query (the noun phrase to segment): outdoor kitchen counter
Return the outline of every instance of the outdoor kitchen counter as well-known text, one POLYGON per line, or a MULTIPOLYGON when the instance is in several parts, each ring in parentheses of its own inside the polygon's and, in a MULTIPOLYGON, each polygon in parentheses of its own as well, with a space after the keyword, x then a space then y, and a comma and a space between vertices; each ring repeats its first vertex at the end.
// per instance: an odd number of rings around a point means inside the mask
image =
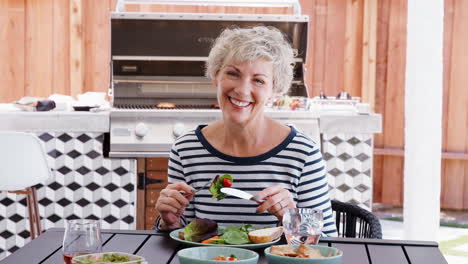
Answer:
POLYGON ((109 112, 96 112, 98 113, 79 111, 58 111, 36 112, 28 112, 22 111, 9 104, 0 105, 0 130, 21 131, 28 131, 32 132, 37 131, 82 132, 109 132, 109 112))
POLYGON ((372 178, 373 160, 373 134, 382 132, 382 122, 380 114, 365 114, 326 112, 320 115, 319 122, 319 127, 321 138, 321 149, 326 165, 330 189, 330 197, 339 201, 348 202, 358 205, 371 211, 372 199, 372 188, 373 182, 372 178))

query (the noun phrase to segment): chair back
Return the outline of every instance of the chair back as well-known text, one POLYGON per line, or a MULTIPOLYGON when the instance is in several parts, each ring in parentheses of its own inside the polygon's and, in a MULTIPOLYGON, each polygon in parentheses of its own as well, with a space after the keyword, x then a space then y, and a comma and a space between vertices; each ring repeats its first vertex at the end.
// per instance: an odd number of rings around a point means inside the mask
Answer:
POLYGON ((19 132, 0 132, 0 190, 7 191, 22 190, 26 188, 40 183, 44 183, 51 174, 47 161, 44 147, 41 141, 34 134, 19 132))
POLYGON ((338 235, 342 237, 367 238, 373 238, 382 239, 382 231, 379 219, 372 213, 356 205, 350 204, 333 200, 331 201, 332 209, 335 214, 336 223, 337 227, 338 235))

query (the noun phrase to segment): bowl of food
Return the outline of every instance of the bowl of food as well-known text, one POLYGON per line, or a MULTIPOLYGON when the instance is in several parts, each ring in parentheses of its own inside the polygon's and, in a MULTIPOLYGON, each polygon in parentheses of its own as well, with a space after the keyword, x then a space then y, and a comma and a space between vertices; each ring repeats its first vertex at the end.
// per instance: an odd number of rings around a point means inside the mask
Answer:
POLYGON ((104 253, 99 253, 82 255, 73 257, 71 261, 72 264, 109 264, 113 263, 128 264, 146 264, 148 263, 143 257, 126 253, 120 252, 108 252, 104 253))
POLYGON ((273 246, 269 247, 264 250, 267 260, 269 264, 337 264, 341 263, 343 252, 339 249, 331 247, 322 246, 318 245, 307 245, 301 244, 299 245, 283 245, 273 246))
POLYGON ((179 250, 177 254, 180 264, 212 264, 223 263, 230 262, 228 263, 249 264, 257 264, 259 256, 256 252, 246 249, 230 247, 193 247, 179 250))

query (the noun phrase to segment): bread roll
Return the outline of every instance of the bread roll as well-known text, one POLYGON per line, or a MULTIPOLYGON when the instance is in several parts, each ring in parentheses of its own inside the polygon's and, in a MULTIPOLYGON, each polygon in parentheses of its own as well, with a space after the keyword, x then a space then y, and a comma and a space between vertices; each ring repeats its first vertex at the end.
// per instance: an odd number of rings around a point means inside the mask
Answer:
POLYGON ((283 231, 283 227, 275 227, 271 228, 268 228, 255 230, 248 233, 248 236, 250 240, 254 243, 258 244, 259 243, 267 243, 277 239, 282 235, 283 231))

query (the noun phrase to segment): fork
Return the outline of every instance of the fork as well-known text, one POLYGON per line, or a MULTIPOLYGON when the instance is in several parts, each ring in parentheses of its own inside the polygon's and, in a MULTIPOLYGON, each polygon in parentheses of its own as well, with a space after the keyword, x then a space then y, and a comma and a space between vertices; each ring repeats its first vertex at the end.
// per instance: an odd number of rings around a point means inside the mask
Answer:
POLYGON ((218 179, 219 175, 217 175, 212 179, 214 180, 208 181, 202 186, 197 188, 194 188, 195 191, 190 192, 192 193, 187 193, 184 191, 182 191, 184 190, 178 191, 182 194, 186 197, 187 197, 192 194, 194 194, 200 191, 209 185, 213 182, 214 182, 218 179))

